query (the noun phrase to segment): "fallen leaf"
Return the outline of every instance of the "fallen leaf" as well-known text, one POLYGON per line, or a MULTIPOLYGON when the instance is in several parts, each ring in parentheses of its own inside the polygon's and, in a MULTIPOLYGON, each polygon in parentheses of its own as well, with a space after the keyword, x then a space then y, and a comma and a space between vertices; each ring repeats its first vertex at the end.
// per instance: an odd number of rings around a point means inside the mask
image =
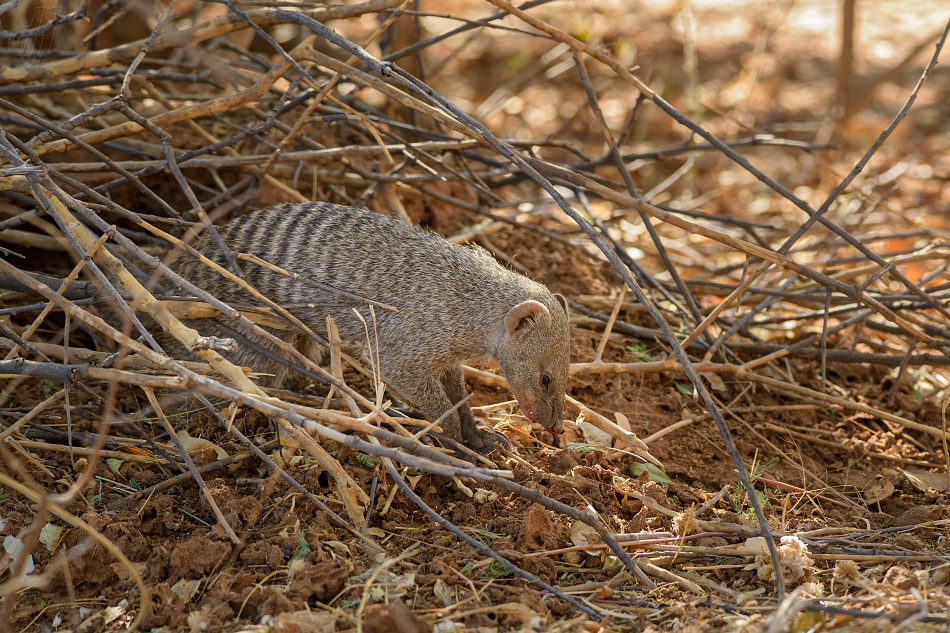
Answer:
POLYGON ((728 389, 724 381, 718 373, 710 372, 702 372, 700 375, 708 382, 712 389, 720 393, 726 393, 728 389))
MULTIPOLYGON (((579 547, 585 547, 591 545, 602 545, 602 540, 600 536, 594 528, 576 519, 572 525, 570 531, 570 537, 573 544, 579 547)), ((599 549, 584 549, 583 551, 588 554, 593 556, 601 554, 603 550, 599 549)))
POLYGON ((199 463, 209 463, 213 461, 227 458, 228 454, 223 448, 206 439, 193 437, 189 435, 185 430, 179 433, 179 438, 185 450, 194 457, 195 461, 199 463))
POLYGON ((618 426, 628 432, 632 432, 631 426, 628 418, 623 413, 619 412, 613 412, 618 426))
POLYGON ((861 492, 860 495, 865 505, 869 505, 876 503, 889 497, 894 493, 895 487, 890 481, 885 479, 878 484, 871 487, 861 492))
POLYGON ((182 578, 171 587, 172 591, 180 597, 183 601, 186 604, 190 603, 192 599, 197 593, 201 586, 202 581, 198 580, 187 580, 182 578))
POLYGON ((63 528, 48 522, 41 530, 39 540, 51 553, 55 551, 59 543, 62 536, 63 528))
POLYGON ((919 491, 926 492, 931 489, 941 492, 946 492, 950 487, 950 483, 946 474, 934 473, 920 469, 898 469, 919 491))
POLYGON ((448 585, 440 578, 436 580, 433 590, 436 596, 442 603, 446 607, 451 606, 454 602, 454 594, 448 585))
POLYGON ((608 449, 612 447, 613 443, 613 437, 608 433, 599 429, 589 422, 585 421, 580 425, 586 442, 591 447, 603 449, 608 449))
POLYGON ((337 614, 324 611, 301 610, 293 612, 284 612, 274 617, 268 629, 269 633, 333 633, 336 629, 335 625, 337 614))
POLYGON ((638 478, 644 473, 648 473, 648 479, 656 483, 663 484, 669 484, 671 481, 664 471, 651 464, 636 462, 631 464, 628 470, 632 477, 638 478))

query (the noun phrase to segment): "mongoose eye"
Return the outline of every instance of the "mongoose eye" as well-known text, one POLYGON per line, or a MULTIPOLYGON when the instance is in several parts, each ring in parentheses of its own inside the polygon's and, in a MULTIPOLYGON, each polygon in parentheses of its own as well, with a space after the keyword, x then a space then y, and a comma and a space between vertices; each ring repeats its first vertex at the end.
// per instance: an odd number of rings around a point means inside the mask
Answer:
POLYGON ((551 381, 551 379, 550 375, 546 374, 542 374, 541 378, 541 382, 542 386, 546 387, 550 385, 551 381))

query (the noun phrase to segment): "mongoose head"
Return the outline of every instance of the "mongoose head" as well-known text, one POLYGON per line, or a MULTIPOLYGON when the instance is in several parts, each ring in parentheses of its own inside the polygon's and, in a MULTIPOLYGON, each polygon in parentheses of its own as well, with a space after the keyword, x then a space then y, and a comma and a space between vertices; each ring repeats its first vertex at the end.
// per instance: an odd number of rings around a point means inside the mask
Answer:
POLYGON ((562 295, 548 295, 540 300, 528 300, 514 306, 505 316, 504 323, 506 334, 496 359, 504 373, 518 401, 524 415, 550 432, 557 434, 563 432, 562 421, 564 406, 564 397, 569 377, 570 349, 567 304, 562 295))

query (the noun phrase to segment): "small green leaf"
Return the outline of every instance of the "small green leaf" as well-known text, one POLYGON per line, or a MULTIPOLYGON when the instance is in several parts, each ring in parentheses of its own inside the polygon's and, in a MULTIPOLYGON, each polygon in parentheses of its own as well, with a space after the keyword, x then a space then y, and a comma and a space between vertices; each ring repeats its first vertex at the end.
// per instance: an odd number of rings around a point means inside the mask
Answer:
POLYGON ((495 561, 485 567, 482 573, 482 577, 488 579, 492 579, 506 577, 511 575, 511 573, 505 565, 497 561, 495 561))
POLYGON ((633 478, 638 478, 642 473, 646 472, 650 481, 661 484, 669 484, 671 481, 664 471, 651 464, 637 462, 630 465, 629 472, 633 478))
POLYGON ((789 630, 793 633, 802 633, 811 630, 816 630, 825 620, 825 614, 815 611, 805 611, 799 615, 796 621, 789 630))
POLYGON ((293 559, 297 559, 301 560, 307 558, 312 552, 312 550, 304 538, 302 531, 297 533, 298 542, 293 553, 293 559))
POLYGON ((673 380, 673 384, 677 391, 684 395, 690 396, 694 396, 694 386, 690 383, 681 383, 673 380))
POLYGON ((357 462, 363 466, 369 468, 374 468, 382 462, 379 458, 373 457, 363 453, 354 453, 354 457, 357 462))
POLYGON ((567 446, 568 450, 589 451, 597 449, 583 442, 572 442, 568 441, 567 446))
POLYGON ((646 362, 653 362, 653 358, 648 349, 647 345, 643 343, 639 343, 632 346, 627 346, 627 351, 637 359, 646 362))
POLYGON ((752 474, 752 479, 755 480, 773 466, 779 462, 779 457, 776 456, 764 465, 756 465, 752 474))

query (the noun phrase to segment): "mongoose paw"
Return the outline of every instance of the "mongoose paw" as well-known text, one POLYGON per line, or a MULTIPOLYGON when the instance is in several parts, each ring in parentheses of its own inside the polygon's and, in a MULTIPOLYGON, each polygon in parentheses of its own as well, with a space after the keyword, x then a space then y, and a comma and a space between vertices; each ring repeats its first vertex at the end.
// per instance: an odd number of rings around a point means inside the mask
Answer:
POLYGON ((465 442, 467 446, 480 453, 485 454, 493 450, 497 450, 503 447, 510 449, 512 448, 510 441, 504 434, 484 427, 476 427, 471 435, 465 438, 465 442))

